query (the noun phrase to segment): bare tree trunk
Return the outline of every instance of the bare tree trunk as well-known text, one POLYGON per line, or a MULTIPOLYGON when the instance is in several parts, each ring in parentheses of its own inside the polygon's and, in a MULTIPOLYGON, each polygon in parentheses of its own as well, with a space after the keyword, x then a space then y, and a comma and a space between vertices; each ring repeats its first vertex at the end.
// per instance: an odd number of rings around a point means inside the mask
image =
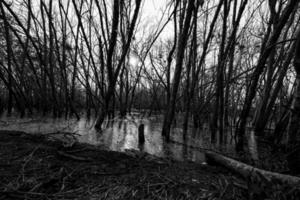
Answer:
POLYGON ((184 94, 184 98, 183 100, 185 112, 184 111, 183 126, 183 136, 185 139, 188 128, 189 113, 190 107, 190 101, 191 103, 189 96, 190 83, 190 79, 191 75, 190 74, 193 56, 192 57, 193 50, 191 49, 193 49, 192 45, 191 45, 189 53, 190 53, 188 60, 186 72, 186 81, 184 94))
POLYGON ((122 67, 128 52, 131 42, 133 36, 133 32, 137 21, 139 10, 140 10, 141 0, 136 0, 136 5, 131 23, 129 27, 127 39, 126 44, 125 42, 124 47, 122 50, 122 54, 117 65, 116 69, 114 70, 113 66, 112 59, 114 55, 114 51, 117 40, 118 28, 119 23, 120 5, 123 2, 119 2, 119 0, 115 0, 114 3, 113 9, 112 26, 112 30, 109 48, 108 50, 106 68, 107 66, 108 76, 108 88, 104 98, 104 107, 100 112, 97 119, 95 126, 96 129, 101 129, 101 126, 108 112, 110 102, 112 97, 113 97, 115 90, 116 82, 119 76, 122 67))
MULTIPOLYGON (((55 70, 56 64, 54 61, 54 56, 53 52, 55 51, 54 48, 54 42, 52 25, 52 14, 53 0, 50 0, 49 3, 48 13, 49 27, 49 50, 48 55, 49 73, 49 79, 51 88, 52 100, 53 100, 52 107, 53 115, 55 118, 58 114, 58 106, 56 90, 55 70)), ((46 9, 45 5, 44 8, 46 9)))
POLYGON ((40 0, 40 7, 42 20, 43 36, 42 57, 41 62, 43 67, 42 72, 42 76, 43 100, 43 114, 45 115, 48 111, 48 96, 47 79, 48 69, 47 58, 48 50, 47 41, 47 37, 46 24, 44 10, 42 5, 42 0, 40 0))
POLYGON ((291 110, 291 117, 289 125, 288 134, 288 144, 289 146, 300 143, 300 31, 297 36, 297 44, 294 59, 294 68, 296 72, 296 87, 294 93, 294 98, 291 110))
POLYGON ((261 117, 257 120, 257 124, 255 126, 255 132, 259 133, 260 132, 264 130, 267 124, 268 120, 269 119, 276 100, 280 91, 282 87, 283 80, 287 72, 289 66, 291 62, 294 55, 295 47, 297 45, 293 44, 289 51, 285 56, 286 58, 280 69, 279 74, 279 76, 276 83, 275 84, 272 94, 271 94, 265 109, 264 113, 260 113, 261 117))
POLYGON ((242 111, 241 112, 239 122, 237 126, 236 133, 238 140, 236 144, 236 149, 239 151, 243 151, 244 139, 247 120, 252 104, 253 99, 255 96, 259 78, 265 67, 265 64, 274 47, 271 45, 275 44, 279 37, 283 28, 285 25, 294 9, 296 8, 299 2, 298 0, 290 0, 279 19, 278 18, 278 23, 275 30, 273 32, 268 41, 265 49, 261 54, 255 69, 253 73, 251 78, 251 82, 249 90, 247 93, 243 107, 242 111))
POLYGON ((104 105, 99 114, 95 125, 95 128, 100 129, 103 122, 108 112, 109 104, 109 102, 114 92, 115 85, 114 80, 114 72, 112 62, 113 57, 116 44, 117 40, 119 22, 120 6, 121 2, 117 1, 119 0, 114 0, 113 7, 112 25, 110 42, 109 43, 109 47, 107 55, 107 60, 106 65, 108 73, 108 89, 106 94, 104 98, 104 105))
MULTIPOLYGON (((267 105, 268 101, 270 97, 272 88, 274 71, 275 71, 275 66, 274 66, 276 61, 275 56, 276 58, 276 48, 273 48, 270 54, 270 56, 268 60, 267 67, 266 79, 264 89, 264 93, 258 110, 257 115, 254 120, 255 132, 261 134, 264 130, 263 118, 264 118, 267 105)), ((279 15, 280 11, 276 12, 275 5, 274 3, 270 3, 273 1, 269 1, 269 5, 271 16, 270 25, 273 31, 276 28, 278 21, 277 22, 279 15)), ((292 22, 293 20, 294 19, 289 20, 292 22)), ((286 30, 285 37, 287 33, 287 31, 286 30)))
MULTIPOLYGON (((232 47, 230 48, 229 57, 229 62, 228 71, 226 79, 226 83, 224 104, 227 105, 224 109, 224 124, 227 128, 229 125, 229 110, 232 105, 229 100, 230 88, 230 82, 233 72, 234 63, 235 53, 236 36, 236 32, 234 29, 232 35, 233 40, 232 43, 232 47)), ((234 0, 233 5, 232 24, 233 28, 235 26, 237 22, 236 21, 237 3, 237 0, 234 0)))
POLYGON ((211 128, 211 138, 214 143, 216 140, 216 133, 218 129, 220 142, 221 144, 223 140, 224 117, 224 85, 223 87, 224 81, 224 68, 226 64, 225 46, 226 42, 227 34, 227 19, 229 11, 228 8, 227 0, 224 0, 223 9, 224 13, 222 31, 222 38, 219 51, 219 55, 218 62, 217 71, 216 90, 215 94, 216 98, 215 100, 214 111, 211 128))
POLYGON ((183 135, 185 139, 186 135, 188 129, 188 125, 190 112, 191 104, 194 92, 190 90, 191 75, 192 76, 196 76, 195 75, 195 66, 197 62, 197 15, 198 11, 199 3, 195 6, 195 9, 193 19, 193 36, 190 48, 190 52, 189 59, 187 66, 187 70, 186 74, 187 74, 185 93, 185 110, 183 126, 183 135), (192 71, 192 75, 191 74, 191 66, 193 66, 192 71))
POLYGON ((184 14, 186 13, 183 29, 178 39, 178 45, 176 59, 175 73, 174 73, 172 92, 170 101, 170 105, 167 110, 164 117, 163 129, 162 130, 162 135, 165 136, 167 141, 169 141, 170 137, 170 133, 171 125, 173 121, 175 112, 175 108, 177 93, 180 81, 183 62, 184 55, 185 51, 185 47, 188 39, 188 34, 190 26, 190 23, 194 9, 194 1, 192 0, 188 2, 188 7, 185 13, 184 14))
MULTIPOLYGON (((12 61, 11 63, 12 55, 12 39, 9 28, 9 25, 6 17, 4 17, 4 26, 6 45, 7 56, 6 58, 7 62, 8 76, 8 103, 7 114, 10 115, 12 111, 13 103, 12 83, 12 61)), ((1 12, 3 16, 5 15, 5 11, 4 11, 2 3, 0 3, 1 8, 1 12)))
MULTIPOLYGON (((170 79, 171 73, 171 66, 173 58, 173 55, 176 49, 177 41, 177 21, 176 12, 178 4, 177 2, 175 6, 174 9, 174 40, 173 45, 168 55, 167 60, 167 71, 166 75, 167 83, 167 92, 166 105, 169 105, 171 96, 171 77, 170 79)), ((178 2, 180 1, 176 1, 178 2)))

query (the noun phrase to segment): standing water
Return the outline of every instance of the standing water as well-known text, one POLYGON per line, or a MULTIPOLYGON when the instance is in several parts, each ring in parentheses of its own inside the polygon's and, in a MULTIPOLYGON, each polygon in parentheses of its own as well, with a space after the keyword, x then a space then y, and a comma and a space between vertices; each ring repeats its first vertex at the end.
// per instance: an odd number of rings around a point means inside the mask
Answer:
POLYGON ((207 128, 199 129, 192 129, 188 130, 187 138, 183 139, 182 134, 181 124, 180 122, 172 127, 171 134, 171 142, 166 143, 161 135, 163 117, 160 115, 156 115, 152 117, 144 118, 139 115, 139 113, 135 113, 122 118, 117 118, 110 120, 106 120, 103 125, 103 130, 100 132, 94 129, 95 118, 88 119, 83 117, 79 120, 73 119, 43 117, 23 118, 21 119, 13 116, 11 117, 0 117, 0 130, 10 130, 23 131, 28 133, 41 134, 60 132, 71 132, 75 134, 79 142, 95 145, 99 145, 109 150, 123 152, 132 149, 139 151, 146 152, 153 155, 161 157, 169 157, 177 160, 184 161, 186 160, 198 162, 205 162, 204 152, 200 150, 207 149, 220 150, 223 152, 234 153, 234 145, 232 140, 230 139, 223 145, 210 144, 210 137, 207 128), (139 145, 138 128, 142 123, 144 126, 145 143, 139 145))

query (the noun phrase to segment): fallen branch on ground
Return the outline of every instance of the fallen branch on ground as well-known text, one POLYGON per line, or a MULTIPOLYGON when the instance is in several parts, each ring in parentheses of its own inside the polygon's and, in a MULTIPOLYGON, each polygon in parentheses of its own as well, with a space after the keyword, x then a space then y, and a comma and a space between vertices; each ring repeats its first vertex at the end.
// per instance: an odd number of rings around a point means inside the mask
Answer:
POLYGON ((88 158, 73 155, 66 153, 62 151, 57 151, 57 154, 64 157, 74 160, 79 161, 83 161, 87 162, 92 161, 92 159, 87 157, 88 158))
POLYGON ((300 188, 300 178, 298 177, 268 171, 260 169, 238 161, 228 157, 222 155, 211 151, 206 151, 206 153, 205 153, 208 163, 216 163, 223 166, 232 171, 238 174, 239 174, 245 178, 248 179, 255 175, 258 175, 262 176, 267 180, 271 182, 279 182, 285 184, 291 185, 292 186, 299 185, 300 188))

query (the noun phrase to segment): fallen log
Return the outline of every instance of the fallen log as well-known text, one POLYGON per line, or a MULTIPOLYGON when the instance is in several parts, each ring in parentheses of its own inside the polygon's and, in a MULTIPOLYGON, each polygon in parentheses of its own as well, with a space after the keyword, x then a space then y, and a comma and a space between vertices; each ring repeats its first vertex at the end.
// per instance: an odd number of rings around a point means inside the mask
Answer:
POLYGON ((261 169, 259 169, 250 165, 243 163, 233 159, 211 151, 206 151, 205 156, 206 154, 207 163, 210 164, 214 164, 212 163, 218 164, 242 176, 247 180, 251 179, 254 176, 258 176, 262 177, 268 181, 273 182, 294 186, 298 185, 300 188, 300 178, 294 176, 282 174, 261 169))

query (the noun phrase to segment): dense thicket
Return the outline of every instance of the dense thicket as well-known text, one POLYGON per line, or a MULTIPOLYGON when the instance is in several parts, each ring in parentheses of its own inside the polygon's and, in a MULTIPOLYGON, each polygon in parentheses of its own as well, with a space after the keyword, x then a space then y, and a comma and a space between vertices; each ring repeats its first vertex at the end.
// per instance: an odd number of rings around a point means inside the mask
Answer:
POLYGON ((83 110, 89 115, 95 112, 97 116, 96 128, 100 129, 105 118, 116 113, 123 116, 135 109, 147 110, 150 114, 154 111, 165 113, 162 134, 169 140, 171 126, 177 114, 182 116, 183 135, 187 132, 189 124, 197 128, 209 123, 212 141, 223 142, 228 128, 235 127, 238 151, 244 148, 244 139, 247 128, 252 128, 257 135, 262 135, 266 129, 271 129, 271 140, 276 144, 299 143, 300 118, 299 71, 300 12, 298 0, 217 0, 211 1, 195 0, 167 1, 162 10, 157 10, 156 21, 149 18, 145 1, 116 0, 112 1, 100 0, 42 0, 38 1, 24 0, 11 1, 5 0, 0 3, 0 110, 6 110, 9 115, 15 109, 23 116, 27 113, 41 112, 55 116, 66 116, 74 115, 79 118, 83 110))

